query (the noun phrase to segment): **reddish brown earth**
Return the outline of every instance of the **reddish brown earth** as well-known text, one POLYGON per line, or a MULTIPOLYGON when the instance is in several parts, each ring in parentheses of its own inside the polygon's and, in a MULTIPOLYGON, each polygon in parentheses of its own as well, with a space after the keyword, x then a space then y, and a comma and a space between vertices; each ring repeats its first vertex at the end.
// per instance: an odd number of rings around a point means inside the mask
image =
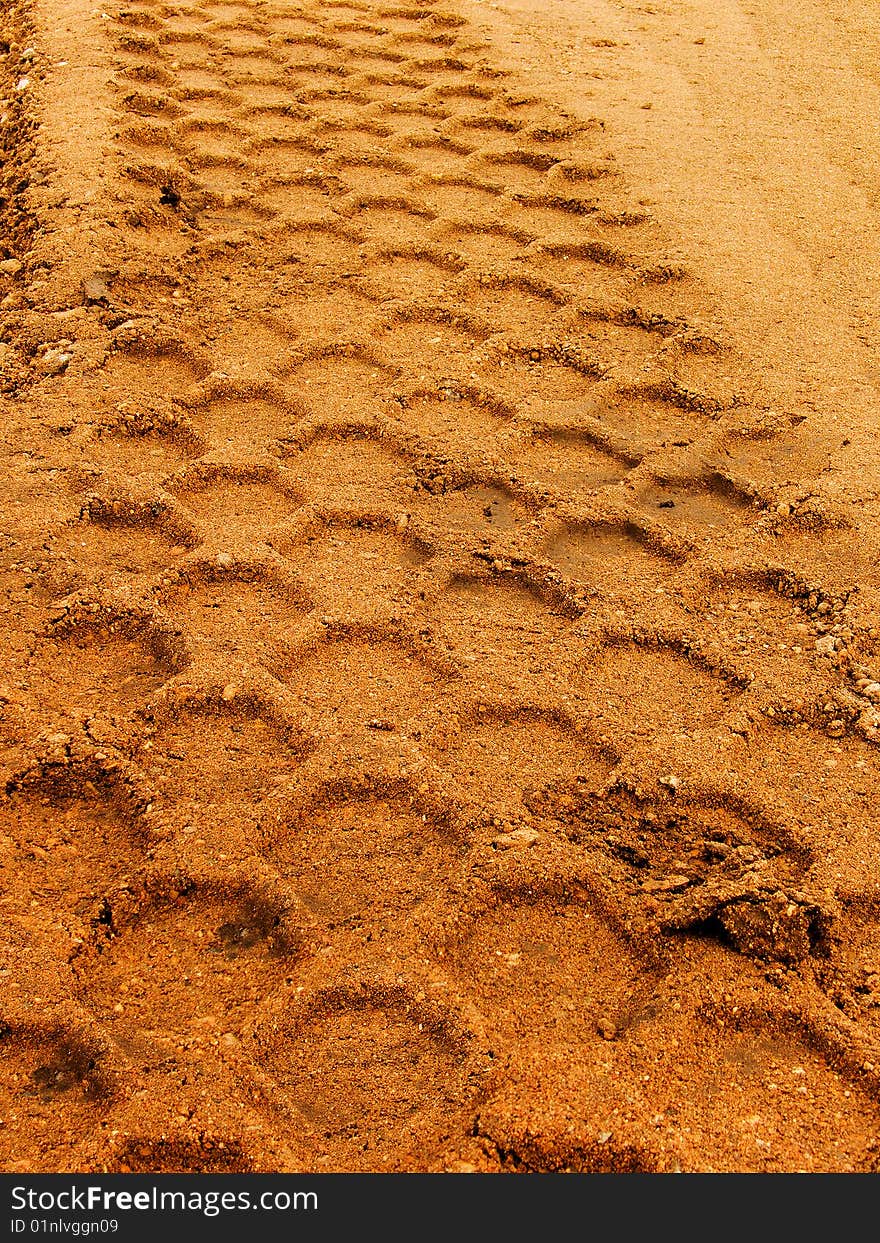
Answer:
POLYGON ((880 642, 876 182, 880 151, 832 102, 875 116, 877 22, 854 0, 830 29, 826 6, 589 3, 533 5, 210 2, 89 5, 80 0, 0 3, 0 383, 2 511, 0 534, 0 852, 4 937, 0 975, 0 1163, 5 1170, 872 1171, 880 1164, 880 642), (832 45, 847 86, 812 71, 832 45))

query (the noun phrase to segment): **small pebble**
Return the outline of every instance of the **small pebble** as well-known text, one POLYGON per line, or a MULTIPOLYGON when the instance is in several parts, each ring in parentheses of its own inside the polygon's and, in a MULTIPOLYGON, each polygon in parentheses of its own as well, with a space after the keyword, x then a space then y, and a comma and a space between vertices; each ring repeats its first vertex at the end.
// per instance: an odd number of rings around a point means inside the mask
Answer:
POLYGON ((494 839, 492 844, 495 849, 504 850, 520 846, 534 846, 539 839, 539 835, 535 830, 527 828, 520 828, 501 834, 494 839))
POLYGON ((85 280, 82 287, 84 296, 87 301, 93 303, 107 301, 110 295, 109 289, 105 281, 101 277, 96 274, 85 280))
POLYGON ((670 892, 686 888, 690 883, 690 877, 683 875, 673 875, 657 880, 651 880, 644 882, 642 887, 644 892, 649 893, 657 893, 670 892))
POLYGON ((49 349, 37 363, 37 370, 44 376, 55 376, 65 371, 74 355, 57 349, 49 349))

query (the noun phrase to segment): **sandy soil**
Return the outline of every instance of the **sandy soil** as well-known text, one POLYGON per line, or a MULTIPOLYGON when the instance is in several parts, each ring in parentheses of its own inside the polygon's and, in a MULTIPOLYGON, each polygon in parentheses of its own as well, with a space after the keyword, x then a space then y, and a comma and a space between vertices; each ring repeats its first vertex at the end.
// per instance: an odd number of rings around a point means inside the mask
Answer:
POLYGON ((5 1170, 877 1170, 880 1072, 880 456, 878 452, 880 18, 869 0, 483 3, 237 2, 92 4, 79 0, 0 1, 0 467, 4 502, 0 532, 0 858, 4 930, 0 987, 0 1163, 5 1170))

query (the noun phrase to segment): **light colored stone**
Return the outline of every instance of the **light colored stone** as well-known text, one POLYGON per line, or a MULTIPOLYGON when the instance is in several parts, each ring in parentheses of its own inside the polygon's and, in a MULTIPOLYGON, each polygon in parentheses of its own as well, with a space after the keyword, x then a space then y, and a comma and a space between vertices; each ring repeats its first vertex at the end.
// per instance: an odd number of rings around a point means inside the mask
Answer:
POLYGON ((51 348, 37 361, 37 370, 43 375, 48 377, 60 374, 66 370, 73 356, 72 354, 59 349, 51 348))
POLYGON ((493 839, 493 846, 497 849, 504 850, 517 847, 533 847, 539 839, 539 835, 535 830, 528 828, 519 828, 502 834, 493 839))

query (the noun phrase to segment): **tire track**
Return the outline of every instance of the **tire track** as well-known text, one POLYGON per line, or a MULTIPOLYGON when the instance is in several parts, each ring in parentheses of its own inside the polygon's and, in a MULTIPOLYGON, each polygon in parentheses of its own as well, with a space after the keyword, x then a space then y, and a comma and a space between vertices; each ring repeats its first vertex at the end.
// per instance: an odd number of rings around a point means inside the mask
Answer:
MULTIPOLYGON (((844 1029, 829 1016, 827 997, 862 970, 839 957, 836 930, 851 908, 871 910, 871 880, 861 874, 841 909, 834 872, 854 847, 840 838, 821 849, 821 816, 771 771, 781 747, 831 736, 873 773, 874 749, 862 736, 870 697, 843 688, 833 662, 849 599, 803 581, 789 534, 819 542, 835 520, 822 505, 786 509, 773 471, 753 479, 752 446, 797 444, 798 429, 747 405, 747 361, 701 320, 698 284, 663 252, 662 233, 618 173, 601 124, 559 114, 523 94, 461 20, 432 6, 139 3, 112 12, 120 243, 86 296, 98 345, 78 374, 77 419, 57 457, 74 510, 46 531, 39 575, 53 607, 18 682, 28 726, 6 786, 3 850, 15 923, 44 948, 45 979, 19 979, 25 996, 48 992, 59 1019, 47 1037, 3 1015, 4 1088, 48 1136, 57 1116, 73 1138, 64 1154, 43 1139, 29 1161, 116 1169, 773 1168, 792 1097, 764 1090, 764 1078, 810 1067, 798 1134, 816 1169, 872 1168, 866 1130, 876 1124, 875 1032, 854 1000, 844 1029), (760 1144, 721 1132, 699 1099, 710 1090, 681 1053, 747 1000, 767 1016, 729 1030, 731 1078, 770 1122, 760 1144), (607 1128, 579 1106, 574 1140, 557 1137, 541 1101, 591 1100, 609 1076, 639 1093, 639 1105, 607 1128), (654 1137, 676 1078, 684 1076, 687 1124, 654 1137), (72 1024, 100 1050, 75 1086, 72 1024), (88 1119, 94 1095, 116 1137, 102 1148, 88 1119), (64 904, 85 871, 93 888, 71 912, 64 904), (834 1105, 837 1144, 815 1120, 834 1105)), ((13 1169, 22 1149, 13 1129, 3 1159, 13 1169)), ((873 805, 869 796, 848 833, 863 833, 873 805)))

